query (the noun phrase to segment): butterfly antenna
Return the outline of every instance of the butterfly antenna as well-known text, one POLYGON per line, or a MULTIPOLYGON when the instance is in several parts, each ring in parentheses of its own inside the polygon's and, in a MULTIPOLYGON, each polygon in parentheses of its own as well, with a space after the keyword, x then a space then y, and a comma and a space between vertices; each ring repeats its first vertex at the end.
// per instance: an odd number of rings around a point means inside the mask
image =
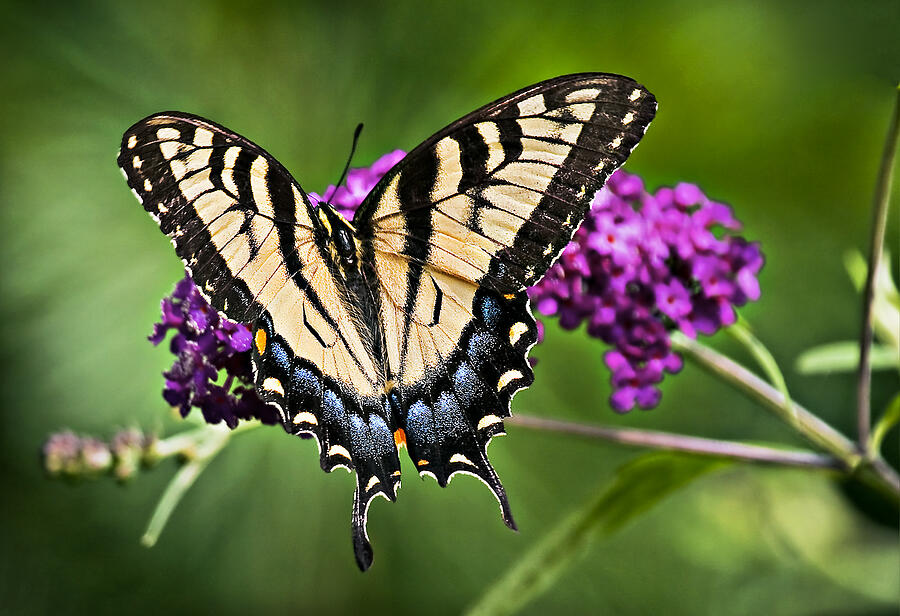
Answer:
POLYGON ((331 195, 323 199, 323 202, 328 203, 334 195, 343 182, 349 169, 357 144, 360 135, 363 128, 363 123, 359 123, 356 128, 354 134, 350 153, 342 173, 338 182, 334 186, 333 191, 331 191, 331 195))

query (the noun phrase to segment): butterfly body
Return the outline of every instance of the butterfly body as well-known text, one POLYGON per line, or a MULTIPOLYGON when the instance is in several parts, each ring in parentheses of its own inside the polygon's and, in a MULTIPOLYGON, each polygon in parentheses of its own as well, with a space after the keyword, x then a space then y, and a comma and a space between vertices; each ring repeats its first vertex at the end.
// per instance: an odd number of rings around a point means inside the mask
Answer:
POLYGON ((291 175, 261 147, 208 120, 179 112, 158 113, 135 124, 124 136, 118 161, 138 198, 170 238, 197 285, 217 311, 251 326, 254 373, 259 396, 278 408, 286 431, 316 436, 323 470, 345 467, 357 475, 351 530, 358 565, 365 570, 373 560, 365 526, 368 507, 375 495, 395 500, 400 479, 399 451, 405 447, 420 474, 432 475, 442 487, 457 473, 471 474, 486 483, 497 499, 506 525, 515 528, 505 491, 487 457, 487 444, 502 431, 512 396, 534 380, 526 355, 538 336, 524 290, 539 279, 571 239, 596 192, 637 143, 655 113, 655 99, 645 89, 626 77, 594 73, 561 77, 531 86, 476 110, 425 141, 385 174, 348 222, 328 204, 313 204, 291 175))

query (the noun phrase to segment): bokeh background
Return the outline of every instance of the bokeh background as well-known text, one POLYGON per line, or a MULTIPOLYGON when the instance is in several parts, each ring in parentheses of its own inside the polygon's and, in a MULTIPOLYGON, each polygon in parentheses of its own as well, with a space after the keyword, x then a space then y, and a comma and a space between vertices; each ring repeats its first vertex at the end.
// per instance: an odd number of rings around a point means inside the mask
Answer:
MULTIPOLYGON (((0 613, 457 613, 472 602, 571 510, 596 493, 635 452, 608 444, 513 428, 490 449, 522 531, 504 529, 491 496, 477 480, 457 479, 447 491, 417 479, 406 459, 404 488, 393 506, 378 499, 369 514, 376 564, 363 576, 353 563, 348 527, 353 479, 342 472, 327 476, 318 469, 315 445, 272 428, 241 435, 214 461, 178 508, 155 549, 143 549, 137 541, 175 465, 167 462, 123 487, 106 480, 72 486, 43 477, 37 453, 47 433, 66 427, 107 437, 118 428, 135 425, 169 434, 181 429, 159 395, 169 353, 146 342, 161 298, 181 275, 181 266, 164 237, 131 196, 114 162, 121 134, 133 122, 152 112, 174 108, 210 117, 262 144, 290 168, 307 190, 320 190, 340 174, 356 122, 366 123, 355 162, 362 166, 392 148, 409 149, 443 125, 482 104, 532 82, 572 71, 597 70, 627 74, 644 83, 660 100, 658 117, 627 166, 651 186, 696 181, 711 197, 731 203, 767 256, 761 301, 742 311, 785 369, 794 396, 848 434, 853 434, 853 381, 849 375, 801 376, 792 367, 797 354, 811 345, 857 337, 859 302, 842 267, 843 252, 866 245, 872 188, 900 69, 900 2, 830 2, 452 3, 394 3, 382 5, 157 1, 137 4, 4 2, 0 27, 0 210, 2 401, 0 431, 0 613)), ((598 543, 525 613, 895 614, 900 583, 896 513, 862 491, 835 485, 825 475, 740 466, 695 482, 610 539, 598 543)), ((610 412, 602 344, 549 323, 534 387, 515 398, 514 410, 533 415, 800 445, 778 420, 692 366, 666 381, 661 407, 620 417, 610 412)), ((875 376, 874 405, 881 410, 898 386, 895 371, 875 376)), ((747 360, 725 336, 710 343, 747 360)), ((889 245, 897 255, 896 210, 890 222, 889 245)), ((896 465, 897 439, 893 434, 886 447, 896 465)))

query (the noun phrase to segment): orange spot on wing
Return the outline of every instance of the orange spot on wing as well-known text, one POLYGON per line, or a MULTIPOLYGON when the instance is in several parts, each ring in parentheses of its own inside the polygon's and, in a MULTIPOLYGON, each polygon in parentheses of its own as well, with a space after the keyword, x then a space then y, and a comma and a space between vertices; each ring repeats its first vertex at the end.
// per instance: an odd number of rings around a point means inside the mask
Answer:
POLYGON ((395 444, 398 450, 402 447, 406 447, 406 436, 404 431, 402 428, 398 428, 394 433, 395 444))
POLYGON ((419 466, 425 466, 429 464, 428 460, 422 459, 417 462, 418 467, 419 466))
POLYGON ((262 329, 258 329, 255 335, 255 344, 259 355, 263 354, 265 350, 267 337, 265 331, 262 329))

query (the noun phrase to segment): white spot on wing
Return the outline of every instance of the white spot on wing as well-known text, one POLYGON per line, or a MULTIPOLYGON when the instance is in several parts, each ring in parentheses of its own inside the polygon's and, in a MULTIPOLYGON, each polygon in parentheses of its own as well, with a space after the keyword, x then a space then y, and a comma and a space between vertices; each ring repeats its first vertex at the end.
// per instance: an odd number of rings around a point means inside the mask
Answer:
POLYGON ((461 156, 460 143, 451 137, 444 137, 435 146, 438 164, 437 177, 430 193, 431 200, 436 202, 457 193, 462 177, 461 156))
POLYGON ((224 157, 224 169, 222 173, 222 181, 225 188, 234 196, 238 196, 238 189, 233 177, 233 169, 236 161, 241 151, 240 147, 234 146, 226 150, 224 157))
POLYGON ((622 121, 622 125, 626 125, 632 122, 634 118, 634 112, 630 111, 623 117, 622 121))
POLYGON ((586 88, 584 89, 576 90, 567 94, 565 98, 566 102, 573 103, 593 101, 599 96, 601 90, 594 88, 586 88))
POLYGON ((499 130, 496 124, 492 122, 482 122, 475 125, 484 142, 488 145, 488 159, 485 165, 485 171, 489 173, 493 172, 504 160, 504 153, 502 145, 500 143, 500 137, 499 130))
POLYGON ((263 382, 262 387, 264 390, 276 393, 284 397, 284 390, 281 382, 277 378, 271 377, 267 377, 263 382))
POLYGON ((159 145, 161 151, 166 160, 170 160, 176 156, 184 147, 184 144, 173 141, 162 141, 159 145))
POLYGON ((503 420, 501 418, 495 415, 491 414, 492 415, 487 415, 481 418, 477 425, 477 430, 481 430, 490 426, 501 422, 503 420))
POLYGON ((466 464, 472 466, 476 466, 474 463, 461 453, 457 453, 452 455, 450 459, 450 463, 461 463, 466 464))
POLYGON ((537 115, 546 111, 546 106, 543 94, 538 94, 518 103, 518 108, 521 115, 537 115))
POLYGON ((523 322, 517 322, 510 327, 509 334, 510 344, 515 345, 521 336, 523 334, 528 331, 528 326, 523 322))
POLYGON ((207 129, 201 128, 197 128, 195 132, 194 141, 194 145, 201 147, 208 147, 212 145, 213 133, 207 129))
POLYGON ((180 131, 172 127, 164 127, 157 130, 157 137, 161 140, 176 140, 180 139, 181 135, 180 131))
POLYGON ((135 135, 131 135, 128 140, 127 142, 127 146, 129 149, 133 149, 137 144, 137 138, 135 135))
POLYGON ((512 381, 523 378, 523 374, 517 370, 511 370, 504 373, 500 378, 498 382, 497 389, 499 391, 501 390, 512 381))
POLYGON ((350 455, 347 449, 340 445, 332 445, 329 449, 327 453, 327 457, 335 456, 339 456, 350 460, 350 455))
POLYGON ((142 165, 142 161, 140 157, 134 155, 132 163, 134 169, 140 169, 142 165))
POLYGON ((144 191, 149 192, 153 190, 152 184, 149 179, 145 179, 144 182, 144 191))
POLYGON ((371 490, 374 486, 380 483, 380 481, 377 476, 372 476, 366 486, 366 491, 367 491, 371 490))
POLYGON ((636 101, 641 95, 641 90, 639 89, 634 89, 630 95, 629 98, 630 101, 636 101))
POLYGON ((259 213, 263 216, 270 218, 274 218, 274 211, 267 185, 268 164, 266 160, 263 156, 257 156, 250 165, 250 176, 251 192, 257 206, 259 213))
POLYGON ((318 421, 316 417, 312 413, 308 412, 300 412, 294 417, 293 422, 295 424, 307 423, 313 425, 318 425, 318 421))

